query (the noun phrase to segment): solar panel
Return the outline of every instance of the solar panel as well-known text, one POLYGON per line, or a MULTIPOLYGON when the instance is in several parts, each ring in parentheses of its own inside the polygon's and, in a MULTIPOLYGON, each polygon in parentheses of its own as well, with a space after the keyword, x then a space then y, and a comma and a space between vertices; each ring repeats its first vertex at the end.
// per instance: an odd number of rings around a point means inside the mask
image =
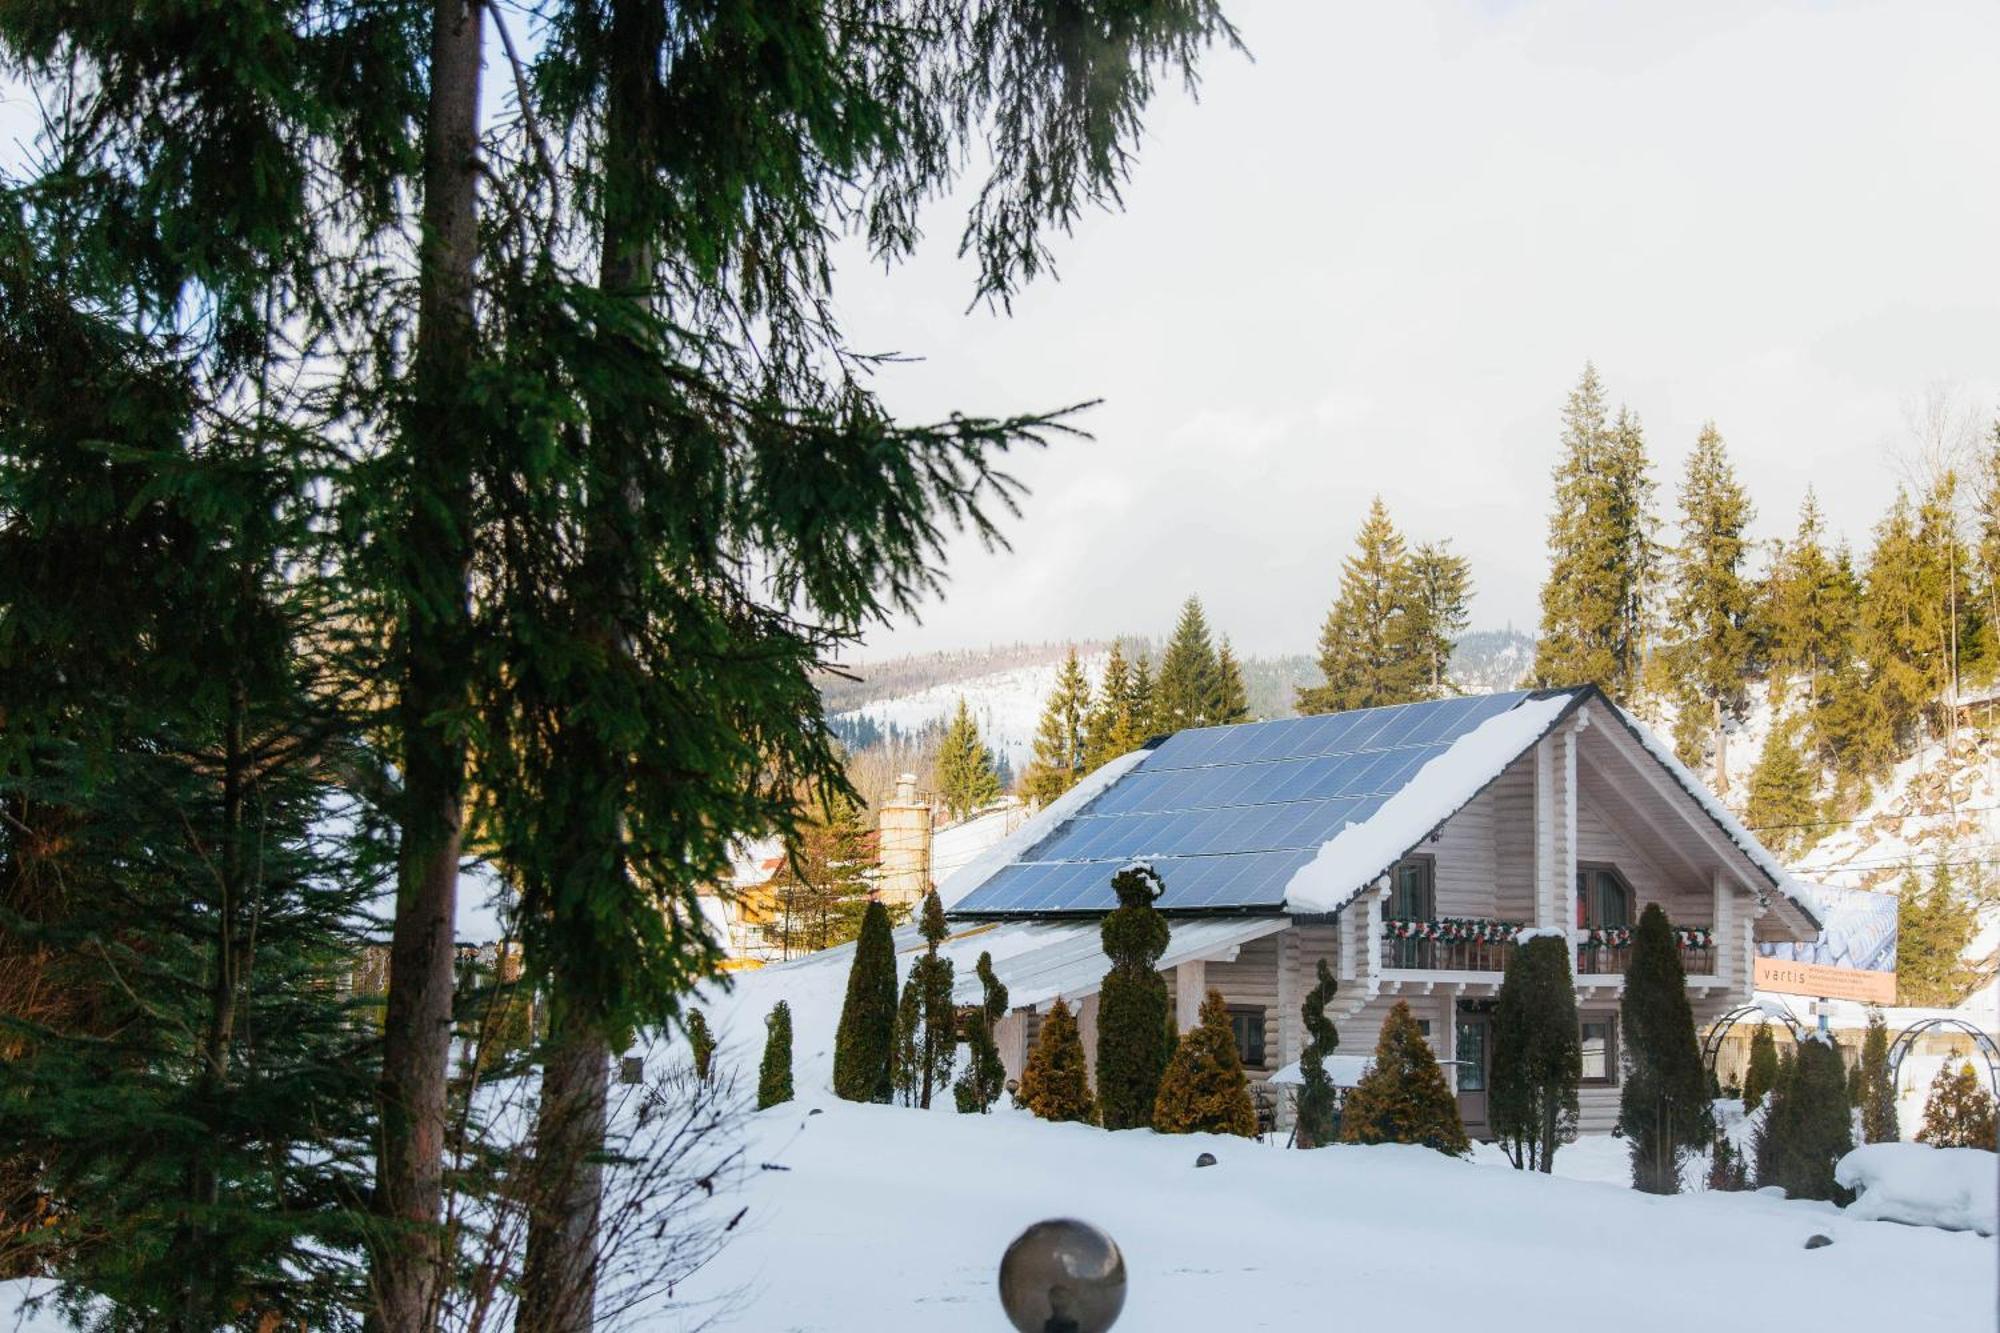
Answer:
POLYGON ((1259 723, 1183 731, 1168 738, 1145 760, 957 903, 954 913, 1106 912, 1117 905, 1109 882, 1119 866, 1137 857, 1150 858, 1165 883, 1162 908, 1279 908, 1290 878, 1349 823, 1365 821, 1431 761, 1462 736, 1531 696, 1518 691, 1259 723))

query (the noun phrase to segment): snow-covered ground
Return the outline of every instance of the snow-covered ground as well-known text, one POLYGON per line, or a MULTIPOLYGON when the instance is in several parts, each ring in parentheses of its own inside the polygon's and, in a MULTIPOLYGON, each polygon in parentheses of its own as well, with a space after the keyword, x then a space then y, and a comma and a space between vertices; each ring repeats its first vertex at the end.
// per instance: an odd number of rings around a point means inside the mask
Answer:
MULTIPOLYGON (((913 734, 927 725, 947 723, 963 697, 986 745, 1006 758, 1016 775, 1025 771, 1033 756, 1033 746, 1042 711, 1064 661, 1059 655, 1044 663, 1014 668, 941 683, 919 691, 871 702, 838 714, 832 719, 836 724, 865 716, 880 726, 913 734)), ((1107 653, 1098 652, 1079 659, 1094 691, 1101 680, 1107 653)))
MULTIPOLYGON (((680 1292, 727 1315, 725 1327, 764 1330, 1005 1329, 994 1293, 995 1264, 1013 1235, 1043 1217, 1077 1215, 1107 1230, 1124 1250, 1131 1288, 1121 1328, 1152 1330, 1347 1328, 1549 1330, 1605 1322, 1632 1333, 1686 1329, 1782 1308, 1787 1325, 1825 1330, 1917 1329, 1945 1333, 1993 1328, 1993 1240, 1856 1219, 1830 1206, 1738 1193, 1649 1198, 1617 1185, 1483 1168, 1414 1148, 1335 1148, 1307 1154, 1219 1136, 1174 1137, 1041 1123, 1016 1112, 978 1118, 845 1103, 813 1096, 753 1118, 751 1160, 783 1168, 753 1174, 745 1233, 680 1292), (1834 1240, 1830 1248, 1804 1249, 1815 1232, 1834 1240), (1209 1170, 1193 1166, 1204 1149, 1219 1159, 1209 1170)), ((1623 1175, 1623 1143, 1589 1139, 1558 1154, 1558 1166, 1623 1175)))

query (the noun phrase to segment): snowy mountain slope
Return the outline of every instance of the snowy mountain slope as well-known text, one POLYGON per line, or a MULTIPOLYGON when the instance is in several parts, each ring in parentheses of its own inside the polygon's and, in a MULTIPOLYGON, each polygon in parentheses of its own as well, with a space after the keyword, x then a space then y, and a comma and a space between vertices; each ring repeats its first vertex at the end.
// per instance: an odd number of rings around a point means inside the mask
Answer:
MULTIPOLYGON (((959 698, 964 698, 986 744, 998 754, 1004 755, 1015 773, 1023 772, 1032 758, 1034 740, 1044 702, 1053 689, 1067 649, 1058 645, 1050 650, 1049 659, 932 684, 912 692, 869 701, 832 716, 836 726, 864 716, 885 730, 914 734, 930 726, 942 726, 955 712, 959 698)), ((1094 690, 1101 677, 1107 654, 1099 650, 1081 658, 1094 690)), ((867 667, 856 668, 865 678, 867 667)))

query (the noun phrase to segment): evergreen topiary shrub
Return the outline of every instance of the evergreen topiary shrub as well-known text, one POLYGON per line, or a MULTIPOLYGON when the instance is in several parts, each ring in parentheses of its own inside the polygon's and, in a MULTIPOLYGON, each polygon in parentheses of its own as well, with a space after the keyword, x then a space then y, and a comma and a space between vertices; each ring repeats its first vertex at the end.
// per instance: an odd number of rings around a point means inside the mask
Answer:
POLYGON ((792 1100, 794 1093, 792 1071, 792 1021, 788 1003, 779 1000, 767 1017, 767 1039, 760 1067, 756 1106, 760 1110, 792 1100))
POLYGON ((1019 1101, 1038 1117, 1048 1121, 1093 1123, 1096 1118, 1096 1108, 1089 1084, 1086 1057, 1075 1016, 1059 996, 1044 1017, 1035 1046, 1030 1054, 1020 1082, 1019 1101))
POLYGON ((956 1106, 961 1113, 988 1113, 1004 1089, 1005 1069, 997 1045, 995 1030, 1008 1009, 1008 990, 993 971, 990 954, 982 952, 975 967, 983 989, 983 1002, 971 1015, 966 1024, 969 1050, 968 1067, 953 1089, 956 1106))
POLYGON ((1778 1050, 1768 1023, 1761 1023, 1752 1031, 1748 1062, 1742 1087, 1742 1100, 1746 1112, 1754 1111, 1775 1080, 1778 1068, 1778 1050))
POLYGON ((1098 1095, 1103 1125, 1110 1130, 1149 1125, 1174 1038, 1166 983, 1154 966, 1171 938, 1168 923, 1153 905, 1164 885, 1150 865, 1136 862, 1120 870, 1111 881, 1121 906, 1107 915, 1101 928, 1104 951, 1112 962, 1100 989, 1097 1042, 1098 1095))
POLYGON ((913 964, 912 977, 917 983, 921 997, 922 1033, 918 1054, 920 1069, 916 1092, 916 1105, 928 1109, 935 1094, 950 1086, 958 1039, 958 1011, 953 999, 955 981, 953 961, 938 952, 949 931, 940 900, 934 889, 927 893, 921 912, 919 929, 926 942, 926 952, 913 964))
POLYGON ((1574 1138, 1582 1067, 1581 1036, 1567 937, 1537 936, 1517 946, 1508 962, 1492 1021, 1492 1066, 1489 1093, 1489 1121, 1516 1168, 1550 1172, 1558 1145, 1574 1138))
POLYGON ((887 1103, 893 1096, 893 1051, 898 1000, 897 970, 887 909, 879 902, 868 903, 849 974, 846 996, 836 1035, 833 1081, 835 1095, 850 1101, 887 1103))
POLYGON ((1839 1159, 1853 1149, 1852 1119, 1846 1096, 1846 1068, 1836 1045, 1812 1038, 1800 1044, 1795 1058, 1786 1061, 1772 1090, 1759 1143, 1757 1184, 1782 1186, 1788 1197, 1844 1201, 1845 1193, 1835 1182, 1834 1169, 1839 1159))
POLYGON ((922 1077, 922 1048, 923 1036, 921 979, 914 966, 902 989, 896 1015, 892 1060, 892 1078, 895 1100, 905 1106, 917 1106, 922 1077))
POLYGON ((1996 1148, 1996 1117, 1994 1100, 1969 1062, 1960 1062, 1955 1069, 1951 1061, 1947 1061, 1934 1080, 1927 1096, 1923 1124, 1917 1136, 1917 1140, 1939 1147, 1996 1148))
POLYGON ((710 1079, 712 1059, 717 1045, 703 1012, 698 1008, 689 1010, 686 1025, 686 1031, 690 1044, 694 1071, 697 1079, 706 1082, 710 1079))
MULTIPOLYGON (((1679 950, 1665 912, 1655 903, 1646 906, 1635 929, 1621 1008, 1625 1063, 1618 1122, 1629 1140, 1634 1188, 1664 1195, 1678 1192, 1680 1165, 1687 1156, 1708 1146, 1714 1136, 1714 1122, 1679 950)), ((1844 1087, 1836 1099, 1845 1108, 1844 1087)))
POLYGON ((1337 1091, 1325 1067, 1325 1060, 1338 1048, 1338 1027, 1326 1015, 1325 1008, 1337 991, 1337 981, 1323 958, 1316 966, 1316 984, 1307 994, 1300 1010, 1307 1041, 1300 1058, 1301 1085, 1296 1104, 1295 1137, 1299 1148, 1316 1148, 1334 1142, 1337 1131, 1337 1091))
POLYGON ((1360 1144, 1399 1143, 1424 1145, 1450 1156, 1466 1156, 1470 1150, 1455 1099, 1433 1054, 1406 1002, 1398 1001, 1385 1020, 1371 1066, 1344 1100, 1341 1121, 1341 1141, 1360 1144))
POLYGON ((1227 1005, 1220 993, 1210 989, 1201 1007, 1198 1023, 1180 1039, 1161 1081, 1152 1116, 1154 1128, 1163 1133, 1209 1132, 1255 1137, 1256 1116, 1238 1054, 1227 1005))
POLYGON ((1858 1068, 1862 1095, 1862 1143, 1894 1143, 1902 1138, 1902 1127, 1896 1118, 1896 1083, 1888 1068, 1888 1023, 1882 1019, 1882 1011, 1871 1006, 1868 1010, 1868 1035, 1862 1039, 1862 1062, 1858 1068))

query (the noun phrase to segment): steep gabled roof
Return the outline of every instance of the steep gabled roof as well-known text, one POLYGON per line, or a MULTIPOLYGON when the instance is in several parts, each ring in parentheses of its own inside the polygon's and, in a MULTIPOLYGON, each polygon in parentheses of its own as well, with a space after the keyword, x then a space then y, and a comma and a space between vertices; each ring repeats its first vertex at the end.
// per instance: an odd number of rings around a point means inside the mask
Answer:
POLYGON ((1642 725, 1588 686, 1565 690, 1519 691, 1175 733, 1150 752, 1124 757, 1032 820, 992 854, 947 881, 940 892, 956 917, 1096 915, 1116 906, 1109 880, 1123 863, 1148 860, 1164 880, 1161 910, 1185 913, 1325 913, 1338 910, 1435 831, 1576 710, 1593 700, 1633 734, 1673 781, 1798 913, 1813 919, 1807 892, 1642 725))

